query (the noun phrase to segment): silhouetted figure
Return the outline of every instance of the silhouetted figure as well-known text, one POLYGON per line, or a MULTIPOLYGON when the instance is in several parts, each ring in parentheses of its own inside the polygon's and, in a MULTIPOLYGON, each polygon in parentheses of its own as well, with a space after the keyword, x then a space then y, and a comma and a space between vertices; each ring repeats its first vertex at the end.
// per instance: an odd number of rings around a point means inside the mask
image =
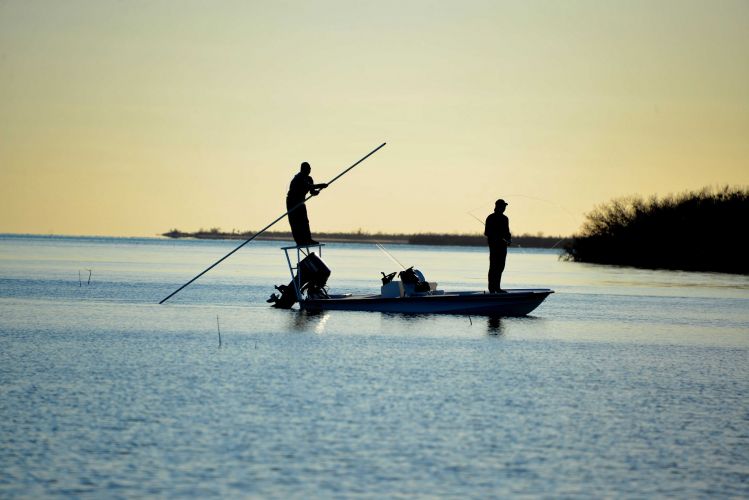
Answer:
POLYGON ((509 228, 509 220, 504 214, 507 203, 502 199, 495 201, 495 207, 494 212, 487 217, 485 225, 485 236, 487 236, 490 253, 490 265, 488 275, 488 287, 490 293, 496 293, 505 292, 501 288, 501 278, 504 270, 507 253, 507 248, 511 242, 511 236, 509 228))
POLYGON ((298 246, 318 244, 313 238, 312 240, 306 206, 304 202, 308 193, 316 196, 320 190, 326 188, 328 185, 324 183, 320 184, 315 184, 310 174, 311 170, 310 164, 304 161, 301 165, 300 170, 291 181, 286 200, 287 210, 290 210, 288 218, 294 240, 298 246), (300 202, 301 206, 294 209, 300 202))

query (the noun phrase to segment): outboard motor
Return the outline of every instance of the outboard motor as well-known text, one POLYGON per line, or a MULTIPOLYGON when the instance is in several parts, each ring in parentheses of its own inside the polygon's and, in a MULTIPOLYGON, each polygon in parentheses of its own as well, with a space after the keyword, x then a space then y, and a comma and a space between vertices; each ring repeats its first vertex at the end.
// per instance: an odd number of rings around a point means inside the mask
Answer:
POLYGON ((280 292, 280 296, 274 293, 271 296, 267 301, 277 308, 291 308, 297 301, 297 297, 295 287, 295 281, 300 285, 300 292, 306 292, 308 296, 313 296, 319 298, 327 296, 324 288, 331 273, 331 271, 318 255, 311 253, 299 262, 297 274, 294 279, 287 285, 281 285, 274 287, 280 292))
POLYGON ((305 284, 313 285, 319 288, 324 287, 331 273, 331 271, 318 255, 311 253, 299 263, 299 271, 303 289, 305 284))
POLYGON ((399 272, 398 276, 399 276, 406 292, 408 294, 415 292, 419 293, 424 292, 429 292, 431 288, 429 283, 425 279, 424 275, 419 270, 415 270, 413 266, 403 271, 399 272))

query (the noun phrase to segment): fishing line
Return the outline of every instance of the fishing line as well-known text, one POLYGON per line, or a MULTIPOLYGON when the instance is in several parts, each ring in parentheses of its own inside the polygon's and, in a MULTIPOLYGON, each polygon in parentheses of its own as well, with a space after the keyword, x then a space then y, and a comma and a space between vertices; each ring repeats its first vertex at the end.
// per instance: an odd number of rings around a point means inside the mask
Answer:
MULTIPOLYGON (((516 198, 523 198, 546 203, 559 209, 565 213, 570 217, 571 221, 576 222, 577 220, 576 216, 569 210, 565 207, 559 204, 544 198, 537 197, 520 194, 511 194, 506 196, 507 199, 516 198)), ((485 210, 492 204, 490 203, 485 203, 480 206, 465 212, 485 226, 485 222, 475 215, 473 212, 480 209, 485 210)), ((567 238, 563 237, 554 243, 551 248, 555 248, 567 238)))
POLYGON ((480 223, 485 226, 485 222, 483 221, 479 218, 469 211, 469 212, 466 213, 471 216, 475 219, 480 223))
POLYGON ((408 269, 389 252, 378 242, 375 242, 377 248, 381 250, 388 257, 395 263, 399 266, 404 270, 408 269))

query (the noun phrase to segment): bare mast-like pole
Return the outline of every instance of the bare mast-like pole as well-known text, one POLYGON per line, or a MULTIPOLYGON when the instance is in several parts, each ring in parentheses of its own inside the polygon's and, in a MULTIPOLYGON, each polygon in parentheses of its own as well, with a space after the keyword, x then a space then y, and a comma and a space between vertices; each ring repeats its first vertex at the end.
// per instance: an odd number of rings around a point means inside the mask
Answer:
MULTIPOLYGON (((291 212, 299 207, 313 196, 309 195, 302 201, 274 220, 262 229, 253 235, 220 259, 207 268, 159 302, 160 305, 165 302, 219 264, 255 238, 263 233, 278 222, 285 217, 291 212)), ((387 144, 383 143, 374 149, 335 177, 327 183, 329 186, 338 179, 358 165, 387 144)))

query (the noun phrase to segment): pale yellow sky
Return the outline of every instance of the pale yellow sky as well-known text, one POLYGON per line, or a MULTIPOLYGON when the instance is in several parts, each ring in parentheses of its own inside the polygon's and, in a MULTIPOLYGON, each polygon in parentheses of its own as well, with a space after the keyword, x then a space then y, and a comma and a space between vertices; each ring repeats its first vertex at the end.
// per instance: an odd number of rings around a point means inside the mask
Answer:
MULTIPOLYGON (((664 194, 711 185, 749 185, 749 1, 375 1, 260 2, 240 1, 0 1, 0 232, 150 236, 175 228, 259 229, 285 211, 284 195, 301 161, 311 162, 316 182, 325 182, 382 142, 389 144, 308 205, 313 231, 478 232, 482 227, 468 212, 484 218, 498 196, 507 199, 513 233, 573 234, 594 205, 629 194, 664 194)), ((273 229, 288 230, 286 221, 273 229)))

